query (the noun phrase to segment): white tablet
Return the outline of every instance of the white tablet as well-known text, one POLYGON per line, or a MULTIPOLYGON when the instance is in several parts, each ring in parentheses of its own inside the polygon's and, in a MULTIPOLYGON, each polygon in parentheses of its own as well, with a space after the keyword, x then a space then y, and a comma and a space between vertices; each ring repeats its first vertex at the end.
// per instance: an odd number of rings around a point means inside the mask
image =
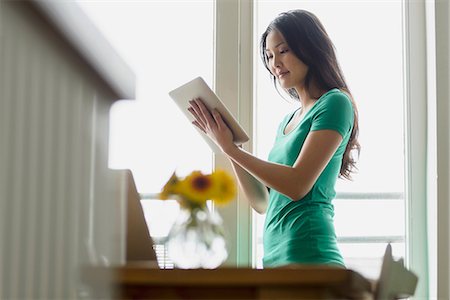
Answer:
MULTIPOLYGON (((189 101, 198 98, 202 99, 206 107, 211 111, 217 109, 225 122, 229 127, 233 134, 233 139, 234 143, 239 144, 246 142, 250 139, 247 134, 215 93, 211 90, 202 77, 198 77, 185 84, 169 92, 169 95, 175 102, 188 119, 192 122, 194 118, 188 110, 190 106, 189 101)), ((195 127, 215 153, 222 153, 219 148, 209 137, 196 127, 195 127)))

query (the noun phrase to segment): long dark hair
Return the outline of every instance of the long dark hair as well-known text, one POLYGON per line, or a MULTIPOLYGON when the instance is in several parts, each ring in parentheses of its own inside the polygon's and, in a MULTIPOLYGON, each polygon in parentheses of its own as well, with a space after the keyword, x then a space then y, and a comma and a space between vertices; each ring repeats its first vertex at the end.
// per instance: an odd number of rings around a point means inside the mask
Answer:
MULTIPOLYGON (((278 89, 276 77, 270 71, 268 59, 266 52, 266 38, 271 31, 276 30, 280 32, 291 50, 304 64, 308 66, 308 72, 305 78, 305 86, 309 94, 317 99, 321 95, 311 95, 314 87, 322 91, 327 91, 334 88, 338 88, 349 96, 353 106, 354 114, 354 123, 350 138, 344 153, 339 176, 347 179, 351 179, 351 175, 356 169, 356 161, 352 154, 352 150, 355 150, 359 156, 361 146, 358 141, 359 126, 358 125, 358 111, 354 100, 348 87, 336 57, 334 46, 319 19, 313 14, 304 10, 292 10, 281 14, 271 22, 266 30, 262 35, 260 43, 260 54, 266 69, 270 72, 272 80, 276 88, 278 89)), ((289 89, 285 91, 293 98, 298 100, 299 97, 295 89, 289 89)))

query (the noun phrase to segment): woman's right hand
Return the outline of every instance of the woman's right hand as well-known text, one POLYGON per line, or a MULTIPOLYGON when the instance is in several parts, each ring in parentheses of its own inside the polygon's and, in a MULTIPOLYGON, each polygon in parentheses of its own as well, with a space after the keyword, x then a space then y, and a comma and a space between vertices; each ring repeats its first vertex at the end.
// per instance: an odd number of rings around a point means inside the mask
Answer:
POLYGON ((188 102, 192 105, 187 110, 193 115, 195 119, 192 123, 203 132, 209 136, 220 148, 224 153, 231 147, 235 147, 233 140, 233 135, 231 131, 222 118, 219 112, 215 110, 211 112, 204 104, 201 99, 196 99, 192 100, 188 102))

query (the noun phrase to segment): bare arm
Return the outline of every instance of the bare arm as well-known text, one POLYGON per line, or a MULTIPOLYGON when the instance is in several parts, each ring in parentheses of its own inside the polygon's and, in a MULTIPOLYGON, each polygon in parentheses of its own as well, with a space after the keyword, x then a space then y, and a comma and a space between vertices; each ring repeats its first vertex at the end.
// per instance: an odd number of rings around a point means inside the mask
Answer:
POLYGON ((304 197, 311 189, 326 166, 341 142, 342 138, 340 134, 333 130, 312 131, 308 136, 303 146, 301 153, 292 167, 262 160, 237 147, 231 143, 223 150, 229 158, 253 175, 264 184, 269 187, 274 189, 295 201, 304 197))
POLYGON ((231 160, 232 165, 240 186, 253 209, 261 214, 265 213, 267 208, 268 202, 268 197, 269 197, 267 188, 258 180, 239 165, 235 161, 231 160))
POLYGON ((216 143, 229 158, 252 175, 264 185, 274 189, 295 201, 303 198, 311 189, 339 146, 342 141, 342 137, 337 131, 331 130, 322 130, 310 132, 304 143, 301 151, 293 166, 282 165, 262 160, 256 157, 235 145, 232 140, 233 136, 230 130, 223 120, 221 116, 217 111, 210 112, 199 99, 192 101, 190 110, 197 119, 193 123, 215 141, 216 143))

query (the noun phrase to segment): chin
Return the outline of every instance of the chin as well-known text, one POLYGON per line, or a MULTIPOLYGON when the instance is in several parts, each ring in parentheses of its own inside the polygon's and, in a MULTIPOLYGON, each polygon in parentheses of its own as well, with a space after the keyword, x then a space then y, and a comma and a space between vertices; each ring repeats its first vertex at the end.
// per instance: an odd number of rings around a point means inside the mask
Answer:
POLYGON ((295 88, 290 84, 285 83, 287 82, 282 82, 278 81, 280 86, 281 87, 286 90, 293 88, 295 88))

